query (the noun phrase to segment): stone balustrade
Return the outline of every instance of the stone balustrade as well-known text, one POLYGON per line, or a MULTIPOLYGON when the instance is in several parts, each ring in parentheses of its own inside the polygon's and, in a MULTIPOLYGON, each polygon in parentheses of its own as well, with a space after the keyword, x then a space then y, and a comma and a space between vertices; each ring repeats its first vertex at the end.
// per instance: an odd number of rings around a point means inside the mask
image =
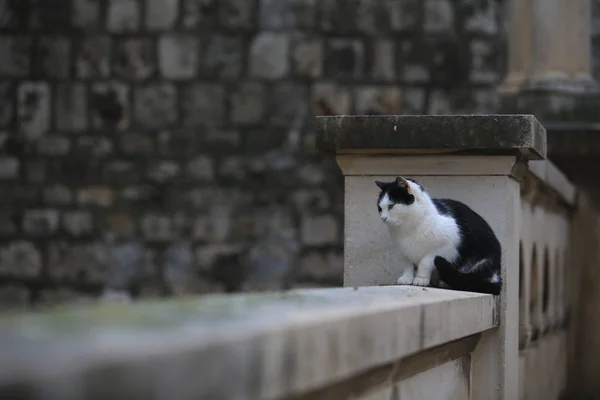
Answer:
POLYGON ((566 390, 567 345, 571 283, 568 279, 572 222, 577 203, 576 191, 567 179, 546 159, 545 129, 531 115, 488 115, 480 116, 352 116, 318 117, 318 148, 335 155, 345 180, 344 288, 194 298, 120 306, 67 309, 38 314, 16 315, 0 319, 0 397, 80 399, 94 398, 213 399, 507 399, 558 399, 566 390), (390 239, 376 212, 376 179, 389 179, 398 175, 418 179, 433 197, 449 197, 465 202, 487 220, 501 242, 503 286, 500 296, 421 287, 395 286, 401 267, 395 260, 390 239))

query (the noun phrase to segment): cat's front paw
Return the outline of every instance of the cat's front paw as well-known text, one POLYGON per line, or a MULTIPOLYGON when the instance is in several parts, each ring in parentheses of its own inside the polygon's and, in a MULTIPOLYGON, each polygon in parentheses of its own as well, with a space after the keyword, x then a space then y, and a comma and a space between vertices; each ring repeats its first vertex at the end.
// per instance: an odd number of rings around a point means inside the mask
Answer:
POLYGON ((419 286, 429 286, 430 284, 430 279, 421 277, 415 277, 412 281, 412 285, 419 286))
POLYGON ((412 285, 413 283, 413 277, 411 276, 406 276, 402 275, 404 276, 399 277, 397 281, 397 284, 400 285, 412 285))

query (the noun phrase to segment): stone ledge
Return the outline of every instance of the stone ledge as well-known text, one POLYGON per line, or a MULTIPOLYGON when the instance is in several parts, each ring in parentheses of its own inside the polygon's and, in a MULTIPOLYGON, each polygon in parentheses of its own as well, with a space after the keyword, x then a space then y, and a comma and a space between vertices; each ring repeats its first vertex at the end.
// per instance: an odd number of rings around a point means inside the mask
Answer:
POLYGON ((513 155, 519 154, 528 159, 544 159, 546 155, 546 133, 544 128, 533 115, 446 115, 442 116, 334 116, 316 117, 318 129, 317 146, 322 151, 340 154, 444 154, 513 155))
POLYGON ((113 399, 138 398, 278 398, 312 390, 352 376, 362 371, 439 345, 493 328, 497 325, 496 299, 490 295, 426 288, 390 286, 295 291, 284 294, 258 294, 234 296, 210 296, 205 298, 61 310, 43 314, 26 314, 0 318, 0 398, 27 392, 29 399, 55 394, 62 399, 109 398, 113 399))
POLYGON ((559 194, 568 205, 575 205, 576 190, 573 184, 569 180, 553 163, 548 160, 539 160, 533 161, 533 160, 529 162, 529 171, 559 194))

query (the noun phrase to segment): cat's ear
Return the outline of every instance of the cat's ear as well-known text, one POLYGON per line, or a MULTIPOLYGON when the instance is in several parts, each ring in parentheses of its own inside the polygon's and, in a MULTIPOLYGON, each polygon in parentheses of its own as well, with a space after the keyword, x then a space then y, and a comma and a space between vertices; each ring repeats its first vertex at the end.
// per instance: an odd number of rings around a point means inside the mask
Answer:
POLYGON ((400 187, 404 189, 409 193, 410 193, 410 186, 407 180, 401 177, 397 177, 395 182, 398 187, 400 187))
POLYGON ((379 181, 375 181, 375 183, 381 190, 385 190, 385 188, 386 188, 388 184, 387 182, 379 181))

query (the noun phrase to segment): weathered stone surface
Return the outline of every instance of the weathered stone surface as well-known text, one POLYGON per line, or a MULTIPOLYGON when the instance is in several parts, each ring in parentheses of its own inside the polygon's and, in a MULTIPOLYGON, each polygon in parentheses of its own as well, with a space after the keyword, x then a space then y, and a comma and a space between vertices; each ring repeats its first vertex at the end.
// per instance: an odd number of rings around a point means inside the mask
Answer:
POLYGON ((18 0, 0 0, 0 15, 3 15, 0 19, 0 27, 10 29, 22 28, 27 26, 28 8, 29 4, 18 0))
POLYGON ((255 37, 251 45, 250 50, 249 72, 251 76, 258 78, 271 79, 278 79, 287 75, 289 68, 289 38, 286 34, 266 32, 267 33, 261 33, 255 37))
POLYGON ((148 214, 142 217, 140 224, 140 228, 143 236, 146 240, 155 241, 167 241, 173 238, 173 228, 172 219, 165 215, 148 214))
POLYGON ((55 135, 50 136, 45 136, 37 140, 37 152, 42 155, 47 156, 60 156, 64 155, 68 153, 71 147, 70 141, 67 137, 55 135))
POLYGON ((425 0, 425 21, 424 28, 426 32, 436 33, 452 31, 453 28, 454 20, 454 11, 452 2, 449 0, 425 0))
POLYGON ((315 19, 317 14, 315 8, 316 0, 260 0, 260 27, 266 29, 309 29, 315 26, 315 19))
POLYGON ((232 95, 231 100, 231 119, 233 123, 242 125, 255 124, 259 123, 262 119, 265 112, 266 100, 266 90, 262 84, 250 82, 238 86, 232 95))
POLYGON ((183 0, 181 16, 182 20, 182 24, 184 27, 189 29, 201 27, 213 27, 218 20, 218 4, 217 0, 183 0))
POLYGON ((172 34, 161 36, 159 42, 158 53, 159 67, 161 74, 168 79, 192 79, 196 74, 198 66, 199 52, 199 43, 198 38, 192 35, 172 34))
POLYGON ((172 84, 165 83, 159 84, 149 84, 137 88, 135 92, 134 109, 136 122, 142 127, 148 129, 159 129, 164 128, 174 123, 177 118, 176 90, 172 84))
POLYGON ((0 248, 0 272, 4 275, 19 277, 24 278, 30 277, 35 277, 40 274, 42 267, 42 257, 40 252, 31 241, 14 241, 0 248))
POLYGON ((30 55, 31 40, 28 38, 16 36, 0 36, 0 53, 2 56, 2 63, 0 63, 0 76, 6 78, 14 78, 25 77, 29 74, 31 63, 30 55))
POLYGON ((379 81, 393 81, 396 76, 394 43, 388 40, 380 40, 375 42, 371 51, 373 52, 373 59, 369 68, 372 79, 379 81))
POLYGON ((59 227, 59 212, 56 210, 47 209, 45 210, 29 210, 24 213, 23 218, 23 228, 24 232, 35 236, 50 235, 56 232, 59 227))
POLYGON ((98 28, 100 24, 100 2, 97 0, 73 0, 72 11, 72 22, 73 26, 87 30, 94 30, 98 28))
POLYGON ((190 177, 194 180, 203 181, 210 181, 214 179, 215 173, 213 163, 210 157, 206 156, 198 156, 191 160, 187 164, 187 172, 190 177))
POLYGON ((173 26, 176 20, 178 12, 178 0, 147 0, 145 10, 145 25, 148 30, 158 30, 167 29, 173 26))
POLYGON ((343 254, 331 252, 330 253, 310 252, 302 258, 298 274, 300 279, 311 281, 328 282, 334 282, 339 284, 343 273, 343 254))
POLYGON ((46 188, 43 192, 43 199, 45 204, 58 206, 62 206, 69 205, 72 201, 73 195, 70 189, 64 185, 57 184, 46 188))
POLYGON ((55 105, 56 123, 56 127, 61 131, 81 131, 87 128, 88 124, 87 118, 88 110, 88 94, 85 86, 80 83, 71 84, 66 83, 56 85, 56 101, 55 105))
POLYGON ((396 153, 411 149, 436 149, 442 151, 453 150, 473 153, 498 154, 521 154, 532 159, 546 158, 546 139, 545 130, 533 115, 500 115, 438 116, 403 116, 365 117, 361 116, 317 117, 319 132, 317 145, 322 151, 347 152, 375 149, 385 153, 391 151, 396 153), (429 132, 437 132, 434 137, 429 132))
POLYGON ((48 247, 48 272, 53 279, 61 281, 88 283, 102 283, 106 281, 108 275, 107 254, 107 249, 102 243, 96 242, 68 245, 66 241, 52 242, 48 247))
POLYGON ((29 5, 29 21, 30 27, 37 30, 54 32, 70 27, 70 3, 59 0, 30 0, 29 5))
POLYGON ((68 38, 64 37, 41 37, 38 43, 35 66, 35 71, 39 76, 47 78, 66 79, 70 74, 70 64, 71 44, 68 38))
POLYGON ((476 83, 485 83, 492 84, 498 81, 498 51, 490 41, 480 40, 473 40, 470 44, 472 59, 471 73, 470 80, 476 83))
POLYGON ((24 82, 19 85, 17 94, 18 98, 18 121, 19 131, 26 137, 31 139, 36 138, 43 134, 50 128, 51 114, 51 97, 50 88, 47 83, 39 82, 24 82))
POLYGON ((184 87, 182 95, 182 122, 185 127, 203 127, 220 126, 223 124, 225 116, 225 93, 222 86, 212 84, 198 83, 184 87))
POLYGON ((77 195, 77 200, 79 204, 84 205, 89 205, 103 207, 109 207, 113 202, 115 198, 115 194, 113 190, 107 187, 93 186, 85 188, 79 191, 77 195))
POLYGON ((324 63, 323 56, 323 44, 321 40, 315 39, 301 38, 303 39, 295 39, 292 44, 292 68, 295 74, 301 77, 314 78, 320 77, 323 72, 324 63))
POLYGON ((180 169, 179 165, 174 162, 170 161, 160 161, 149 166, 147 175, 152 182, 160 182, 158 183, 169 182, 175 180, 180 173, 180 169))
POLYGON ((256 1, 236 0, 221 0, 219 3, 218 12, 219 20, 223 26, 233 29, 249 29, 256 26, 256 1))
POLYGON ((351 95, 347 87, 340 86, 334 83, 318 83, 313 86, 312 95, 312 107, 314 115, 320 115, 349 114, 351 109, 351 95))
POLYGON ((305 85, 286 83, 275 85, 272 92, 271 97, 272 102, 269 108, 269 120, 271 124, 289 129, 293 126, 295 130, 301 128, 298 122, 303 122, 309 111, 309 93, 308 89, 305 85))
POLYGON ((364 87, 355 90, 355 96, 354 103, 357 114, 368 115, 391 115, 400 114, 402 109, 402 95, 401 90, 397 88, 381 87, 364 87))
POLYGON ((239 77, 244 69, 244 44, 243 37, 239 36, 223 35, 212 35, 205 46, 199 64, 199 74, 203 76, 229 78, 239 77))
POLYGON ((114 74, 119 77, 124 79, 141 80, 151 77, 156 72, 155 51, 152 41, 146 38, 138 38, 134 39, 125 39, 120 41, 116 44, 114 62, 114 74))
POLYGON ((340 241, 339 234, 341 233, 336 219, 330 215, 320 215, 318 216, 306 216, 302 219, 301 234, 303 244, 310 246, 321 246, 336 243, 340 241))
POLYGON ((9 126, 13 123, 14 119, 15 106, 14 101, 15 85, 10 82, 0 82, 0 128, 5 128, 9 126))
POLYGON ((121 130, 125 129, 130 125, 131 119, 131 109, 129 101, 129 87, 121 82, 112 81, 114 82, 98 83, 94 84, 91 89, 91 100, 92 122, 96 129, 116 128, 121 130))
POLYGON ((63 213, 62 221, 63 227, 66 232, 71 235, 77 237, 87 234, 91 233, 93 228, 93 219, 91 213, 83 211, 75 211, 71 212, 63 213))
POLYGON ((0 180, 14 180, 19 178, 20 167, 20 163, 18 159, 13 157, 8 157, 0 156, 0 180))
POLYGON ((76 50, 76 72, 78 78, 107 78, 110 73, 110 62, 111 42, 109 37, 105 36, 89 36, 82 39, 78 42, 76 50))
POLYGON ((135 132, 123 134, 120 141, 120 146, 121 150, 126 154, 131 155, 136 155, 147 156, 151 155, 154 151, 155 146, 152 140, 149 136, 135 132))
POLYGON ((336 78, 361 78, 364 72, 364 50, 363 43, 358 40, 342 39, 333 39, 328 42, 328 49, 326 53, 326 71, 329 76, 336 78))
POLYGON ((108 5, 107 16, 107 27, 109 31, 116 32, 124 32, 139 30, 141 16, 140 3, 136 0, 110 0, 108 5))
POLYGON ((173 158, 176 157, 186 157, 196 155, 197 153, 199 139, 197 134, 193 130, 183 129, 185 130, 171 131, 164 131, 160 133, 157 139, 157 146, 158 154, 163 157, 173 158))

